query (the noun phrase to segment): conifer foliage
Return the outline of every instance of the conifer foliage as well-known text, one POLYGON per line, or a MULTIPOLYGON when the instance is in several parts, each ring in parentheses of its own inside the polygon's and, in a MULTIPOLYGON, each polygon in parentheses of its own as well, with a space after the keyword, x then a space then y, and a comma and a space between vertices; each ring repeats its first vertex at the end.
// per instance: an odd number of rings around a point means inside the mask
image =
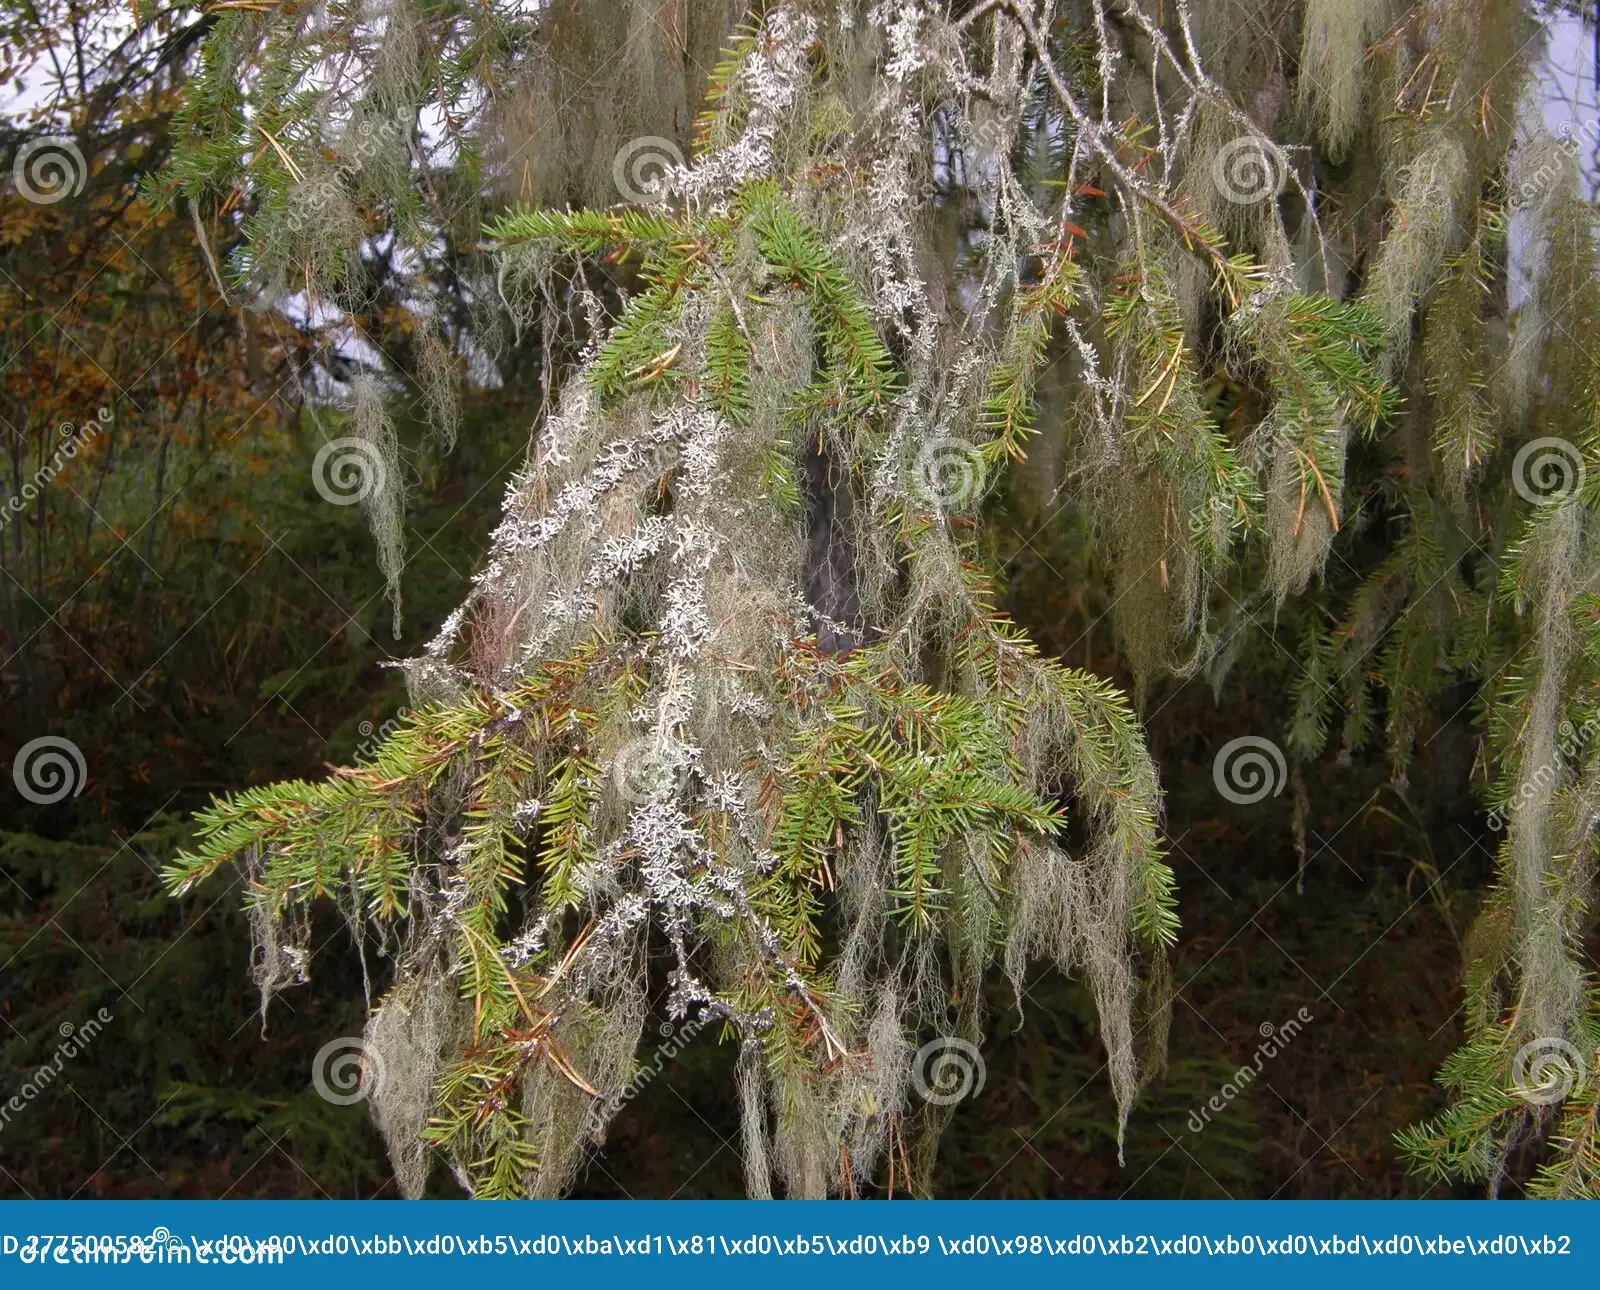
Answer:
POLYGON ((231 862, 246 866, 264 995, 308 975, 310 908, 325 896, 391 957, 391 979, 367 1026, 376 1112, 409 1195, 441 1158, 476 1196, 560 1195, 631 1077, 662 946, 672 1020, 713 1021, 736 1048, 747 1185, 752 1196, 852 1194, 893 1168, 920 1186, 947 1107, 915 1094, 924 1045, 980 1039, 984 974, 1044 957, 1088 979, 1122 1116, 1160 1061, 1163 949, 1179 932, 1159 831, 1161 791, 1132 706, 1107 680, 1042 658, 997 607, 982 537, 985 502, 1041 439, 1110 559, 1120 642, 1138 683, 1226 670, 1239 634, 1299 623, 1308 645, 1284 740, 1298 764, 1326 755, 1340 706, 1345 752, 1383 736, 1398 779, 1454 686, 1470 681, 1483 717, 1482 789, 1503 828, 1501 874, 1473 933, 1465 1045, 1443 1075, 1456 1101, 1402 1144, 1421 1168, 1496 1182, 1512 1147, 1539 1139, 1541 1192, 1594 1194, 1600 1010, 1581 944, 1592 917, 1596 635, 1597 371, 1580 343, 1599 323, 1593 220, 1574 162, 1528 105, 1540 11, 1512 0, 1236 0, 1158 5, 1132 0, 779 0, 754 6, 570 1, 438 11, 393 0, 385 9, 235 7, 218 21, 170 183, 206 212, 243 211, 253 250, 231 267, 244 291, 289 289, 358 312, 358 257, 372 237, 427 247, 483 213, 483 312, 571 330, 580 356, 552 393, 472 594, 407 671, 413 711, 366 763, 218 800, 168 877, 185 890, 231 862), (563 156, 616 144, 613 193, 580 165, 519 166, 519 149, 552 147, 551 100, 585 66, 595 104, 629 96, 634 58, 593 59, 597 9, 648 45, 725 51, 705 78, 649 72, 640 99, 703 105, 685 150, 636 122, 666 156, 649 185, 633 183, 612 115, 584 108, 558 130, 563 156), (1535 284, 1506 326, 1513 247, 1535 284), (1071 401, 1041 404, 1040 374, 1064 369, 1071 401), (1382 512, 1381 554, 1353 540, 1382 512))

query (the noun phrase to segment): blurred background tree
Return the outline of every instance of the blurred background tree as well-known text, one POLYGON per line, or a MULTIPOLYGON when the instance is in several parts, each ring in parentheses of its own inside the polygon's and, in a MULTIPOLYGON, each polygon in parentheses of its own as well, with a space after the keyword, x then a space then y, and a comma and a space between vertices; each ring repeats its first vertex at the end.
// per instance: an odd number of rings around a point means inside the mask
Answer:
MULTIPOLYGON (((346 998, 275 1015, 272 1044, 262 1041, 238 890, 181 903, 163 897, 154 876, 185 835, 177 822, 215 790, 348 758, 406 703, 404 688, 380 663, 414 647, 465 588, 509 472, 525 451, 538 393, 518 377, 472 401, 472 435, 447 454, 413 458, 418 501, 407 515, 413 627, 393 640, 371 537, 359 508, 323 502, 306 467, 342 421, 323 391, 352 367, 340 338, 284 311, 225 304, 206 257, 230 254, 228 238, 203 248, 185 211, 144 202, 138 187, 170 154, 172 114, 211 18, 190 6, 143 12, 136 31, 124 5, 27 4, 6 7, 5 171, 30 159, 46 197, 51 179, 66 185, 59 201, 33 201, 12 182, 0 191, 0 421, 7 498, 54 463, 60 468, 0 530, 0 741, 8 755, 46 731, 85 749, 89 775, 82 795, 44 806, 9 792, 0 819, 0 963, 0 1063, 8 1096, 56 1046, 60 1024, 78 1024, 104 1004, 119 1018, 111 1039, 71 1073, 74 1084, 0 1133, 0 1180, 12 1195, 191 1195, 372 1194, 388 1175, 363 1110, 330 1106, 309 1086, 309 1061, 325 1035, 359 1028, 362 1007, 346 998), (268 1144, 280 1139, 305 1168, 268 1144)), ((407 448, 423 440, 421 424, 405 412, 411 321, 403 305, 382 304, 382 338, 407 448)), ((381 296, 386 268, 376 259, 371 270, 381 296)))

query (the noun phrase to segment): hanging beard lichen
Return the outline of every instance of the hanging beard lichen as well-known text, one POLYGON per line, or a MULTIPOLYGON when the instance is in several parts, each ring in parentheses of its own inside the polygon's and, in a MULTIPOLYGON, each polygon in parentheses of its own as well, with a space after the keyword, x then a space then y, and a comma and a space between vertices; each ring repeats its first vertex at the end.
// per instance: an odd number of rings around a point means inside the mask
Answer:
MULTIPOLYGON (((1031 382, 1050 316, 1074 307, 1079 274, 1064 241, 1037 279, 1013 291, 998 253, 975 282, 1023 341, 1020 362, 991 342, 985 313, 961 325, 931 307, 920 273, 916 190, 927 170, 921 113, 909 68, 900 101, 817 74, 820 23, 799 8, 776 10, 725 73, 696 164, 672 175, 672 205, 610 213, 513 212, 488 230, 508 269, 531 256, 638 260, 641 287, 541 429, 536 458, 514 482, 478 588, 409 671, 421 706, 365 767, 240 795, 202 817, 203 847, 174 871, 185 886, 241 852, 262 856, 251 899, 275 937, 316 897, 356 892, 369 918, 404 925, 396 984, 374 1014, 366 1045, 384 1077, 373 1098, 410 1195, 422 1187, 418 1131, 476 1195, 560 1194, 630 1075, 645 1013, 650 929, 671 945, 669 1017, 717 1020, 747 1055, 740 1066, 751 1192, 819 1196, 845 1190, 935 1124, 912 1103, 912 1054, 925 1039, 982 1037, 981 979, 1002 944, 1016 984, 1032 953, 1087 972, 1100 1006, 1113 1083, 1125 1116, 1137 1088, 1134 1015, 1141 969, 1174 935, 1172 884, 1156 833, 1160 793, 1131 712, 1108 684, 1044 660, 995 609, 966 521, 995 467, 1027 440, 1031 382), (808 599, 808 458, 840 493, 827 544, 851 594, 808 599), (849 166, 824 186, 792 179, 831 155, 849 166), (851 122, 818 151, 813 122, 851 122), (818 647, 821 634, 866 643, 840 654, 818 647)), ((876 31, 829 32, 847 62, 876 31)), ((1045 231, 1033 215, 1009 236, 1012 250, 1045 231)))
MULTIPOLYGON (((1135 1, 795 2, 706 8, 692 23, 673 6, 629 3, 629 29, 671 31, 683 52, 727 37, 686 152, 636 191, 605 105, 625 96, 631 61, 599 58, 593 7, 563 0, 535 11, 439 19, 391 8, 387 24, 437 24, 437 42, 365 51, 373 76, 329 91, 321 118, 246 117, 231 86, 238 60, 259 59, 262 96, 308 69, 289 54, 305 20, 234 13, 220 20, 178 176, 191 202, 250 185, 255 287, 296 279, 336 296, 364 237, 357 198, 420 254, 461 209, 429 186, 453 175, 523 202, 486 224, 494 265, 474 287, 514 320, 576 318, 581 368, 553 396, 472 594, 407 671, 416 707, 367 764, 218 801, 169 878, 184 890, 233 859, 248 863, 263 991, 305 978, 309 904, 330 895, 398 941, 394 982, 368 1023, 367 1046, 385 1075, 373 1098, 406 1195, 420 1194, 434 1152, 475 1195, 560 1195, 631 1080, 651 989, 647 944, 670 948, 667 1014, 734 1043, 750 1194, 847 1195, 901 1161, 922 1188, 947 1109, 912 1093, 919 1045, 982 1038, 982 980, 998 958, 1014 983, 1039 955, 1088 980, 1123 1123, 1143 1077, 1139 1031, 1176 917, 1158 832, 1160 789, 1132 710, 1105 680, 1043 660, 997 608, 980 538, 985 498, 1039 436, 1111 563, 1119 640, 1139 682, 1223 670, 1279 614, 1305 644, 1285 741, 1298 766, 1383 736, 1397 779, 1464 679, 1484 712, 1488 804, 1507 822, 1501 874, 1469 943, 1467 1044, 1443 1074, 1457 1101, 1401 1143, 1421 1169, 1498 1181, 1510 1149, 1538 1133, 1550 1149, 1535 1192, 1594 1194, 1600 1009, 1584 965, 1600 776, 1597 758, 1596 367, 1562 338, 1600 327, 1592 212, 1551 150, 1527 81, 1533 14, 1514 0, 1141 6, 1135 1), (292 218, 308 172, 290 157, 383 111, 408 122, 441 103, 464 128, 449 168, 385 150, 339 176, 341 222, 292 218), (1506 483, 1542 437, 1559 437, 1591 485, 1536 499, 1506 483), (1508 182, 1520 185, 1521 261, 1537 282, 1511 320, 1508 182), (550 104, 581 72, 601 107, 556 122, 550 104), (1041 415, 1042 375, 1056 364, 1072 407, 1041 415), (1539 1044, 1578 1071, 1552 1100, 1539 1044), (515 130, 561 145, 522 165, 515 130), (608 325, 605 282, 625 285, 628 303, 608 325), (482 91, 469 50, 511 90, 482 91), (601 196, 614 145, 619 207, 601 196), (1352 540, 1377 512, 1383 542, 1352 540)), ((671 68, 626 119, 644 135, 702 96, 697 76, 671 68)), ((427 401, 448 438, 456 422, 436 340, 427 401)))

